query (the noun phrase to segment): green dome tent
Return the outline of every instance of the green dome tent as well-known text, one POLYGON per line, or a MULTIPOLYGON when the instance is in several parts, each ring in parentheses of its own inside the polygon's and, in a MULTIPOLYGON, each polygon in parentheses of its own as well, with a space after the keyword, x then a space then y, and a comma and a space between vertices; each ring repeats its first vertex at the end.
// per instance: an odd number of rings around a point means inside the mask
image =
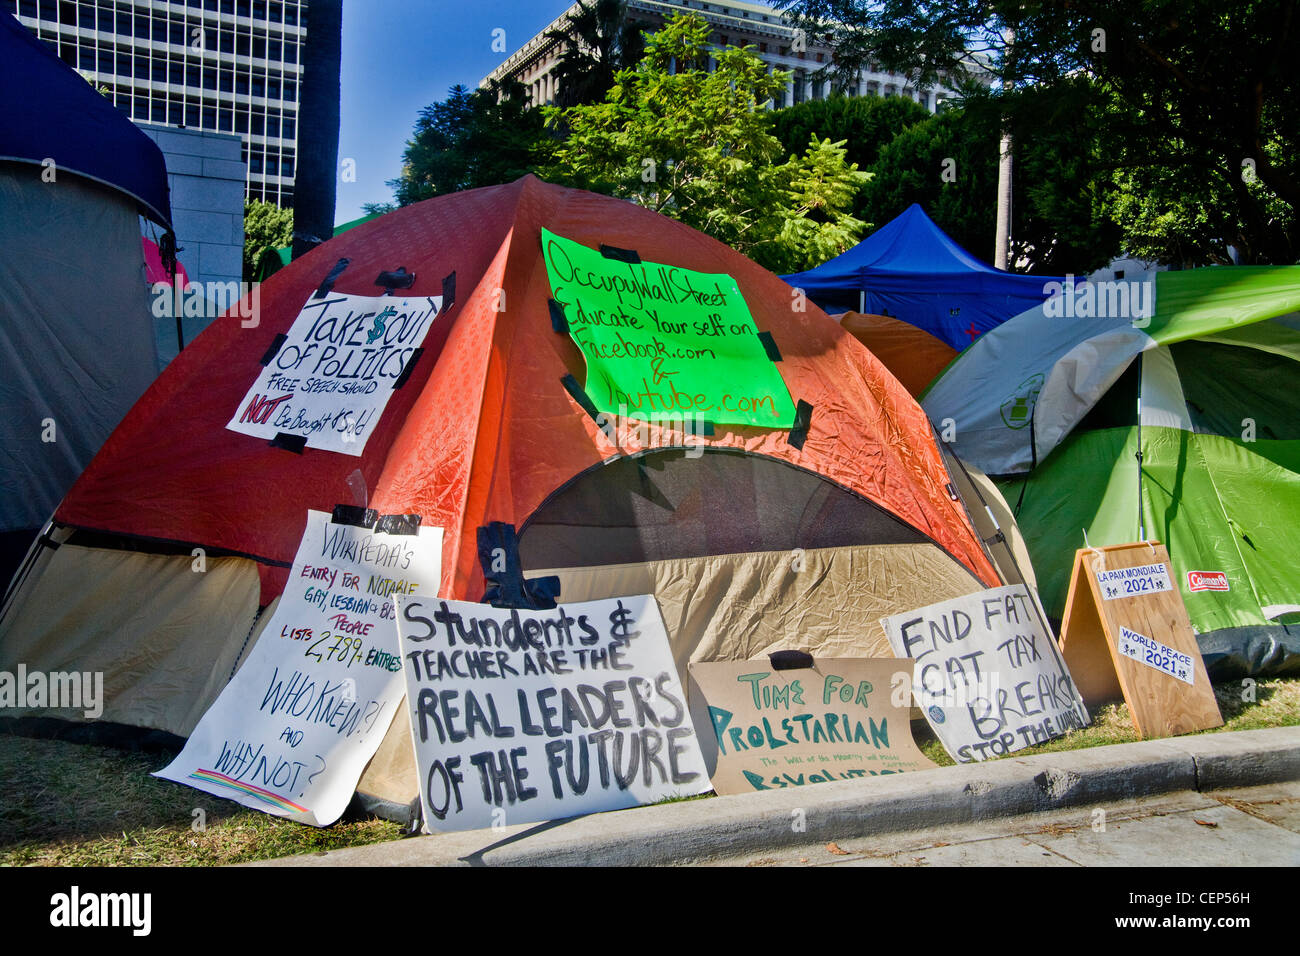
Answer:
POLYGON ((1063 610, 1074 552, 1086 542, 1098 546, 1149 538, 1165 542, 1207 666, 1214 678, 1300 672, 1300 312, 1300 266, 1229 267, 1149 274, 1117 282, 1062 283, 1045 305, 1022 314, 982 337, 953 362, 922 397, 923 408, 959 456, 997 477, 1016 514, 1037 571, 1044 606, 1059 619, 1063 610))

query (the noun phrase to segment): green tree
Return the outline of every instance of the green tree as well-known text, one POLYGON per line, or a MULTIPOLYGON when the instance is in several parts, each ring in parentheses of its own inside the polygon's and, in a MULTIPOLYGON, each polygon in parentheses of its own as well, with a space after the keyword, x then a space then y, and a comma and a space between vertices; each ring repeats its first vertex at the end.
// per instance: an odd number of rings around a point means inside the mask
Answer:
POLYGON ((576 8, 570 15, 561 29, 548 31, 545 37, 564 45, 564 49, 554 69, 558 85, 557 106, 566 107, 599 102, 614 83, 616 74, 622 69, 634 67, 644 53, 645 43, 641 29, 627 19, 627 0, 577 0, 576 8))
MULTIPOLYGON (((1052 90, 1026 90, 1016 116, 1033 116, 1042 129, 1036 136, 1014 123, 1011 130, 1018 145, 1014 183, 1012 261, 1024 263, 1025 271, 1052 274, 1084 274, 1103 265, 1122 251, 1121 231, 1112 220, 1109 207, 1114 194, 1113 169, 1097 141, 1110 113, 1084 79, 1052 90)), ((883 224, 916 202, 964 248, 988 262, 985 251, 993 247, 996 228, 997 153, 1002 121, 1002 100, 985 93, 969 95, 960 107, 952 107, 904 130, 883 148, 864 193, 861 216, 883 224)))
POLYGON ((246 199, 244 210, 243 276, 246 282, 259 281, 280 268, 281 263, 276 249, 291 246, 293 239, 293 211, 262 200, 246 199))
POLYGON ((1300 17, 1296 0, 1248 0, 1225 7, 1216 0, 1094 0, 1088 3, 1027 3, 1009 0, 776 0, 816 39, 832 44, 839 70, 853 70, 868 60, 913 73, 921 82, 953 74, 972 63, 984 63, 1000 78, 1005 113, 1032 138, 1044 132, 1019 95, 1027 88, 1054 89, 1085 76, 1116 105, 1109 124, 1093 144, 1075 143, 1076 150, 1107 146, 1117 204, 1111 215, 1125 230, 1125 246, 1181 255, 1187 262, 1221 261, 1230 242, 1245 262, 1293 263, 1300 252, 1300 72, 1296 67, 1300 17), (1199 208, 1205 201, 1217 204, 1213 211, 1199 208))
POLYGON ((529 109, 523 87, 515 81, 472 92, 462 85, 452 86, 447 100, 424 107, 416 124, 413 137, 407 144, 401 178, 388 182, 401 206, 439 195, 512 181, 534 169, 548 141, 540 111, 529 109))
POLYGON ((801 152, 813 136, 846 142, 846 159, 864 169, 875 163, 882 148, 903 130, 929 118, 931 114, 924 106, 908 98, 871 96, 857 97, 834 95, 825 99, 808 101, 775 111, 773 115, 773 132, 786 152, 801 152))
POLYGON ((679 14, 648 40, 645 55, 636 69, 622 70, 602 103, 544 111, 552 128, 568 130, 542 174, 545 178, 631 200, 701 230, 775 270, 790 271, 812 265, 854 243, 865 226, 848 212, 863 175, 844 161, 844 145, 812 140, 804 156, 787 158, 772 131, 767 104, 788 78, 781 72, 768 73, 766 65, 746 48, 708 46, 709 27, 701 18, 679 14), (707 69, 711 55, 716 68, 707 69))

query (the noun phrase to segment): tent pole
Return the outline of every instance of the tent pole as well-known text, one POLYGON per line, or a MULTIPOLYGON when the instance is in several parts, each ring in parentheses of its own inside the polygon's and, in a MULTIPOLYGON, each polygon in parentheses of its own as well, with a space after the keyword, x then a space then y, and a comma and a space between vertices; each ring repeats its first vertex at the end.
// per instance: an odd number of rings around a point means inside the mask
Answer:
POLYGON ((1143 367, 1143 355, 1139 352, 1138 359, 1137 429, 1137 446, 1136 455, 1137 469, 1138 541, 1145 541, 1144 515, 1142 491, 1143 486, 1142 477, 1142 464, 1143 460, 1142 443, 1142 389, 1143 367))

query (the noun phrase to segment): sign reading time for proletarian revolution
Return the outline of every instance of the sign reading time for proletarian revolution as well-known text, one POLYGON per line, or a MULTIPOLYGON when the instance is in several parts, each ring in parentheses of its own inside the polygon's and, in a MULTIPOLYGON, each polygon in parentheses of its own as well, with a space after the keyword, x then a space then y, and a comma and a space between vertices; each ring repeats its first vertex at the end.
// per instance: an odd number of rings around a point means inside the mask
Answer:
POLYGON ((232 431, 270 440, 282 434, 306 439, 307 447, 360 456, 407 365, 415 360, 430 326, 442 310, 442 297, 372 297, 332 294, 322 299, 310 299, 303 307, 284 339, 262 360, 266 363, 226 427, 232 431))
POLYGON ((554 299, 562 307, 570 335, 581 350, 587 365, 585 391, 599 412, 654 421, 693 419, 721 423, 788 429, 795 425, 796 409, 787 388, 761 337, 735 279, 725 274, 707 274, 665 264, 610 258, 581 244, 542 230, 543 252, 554 299))

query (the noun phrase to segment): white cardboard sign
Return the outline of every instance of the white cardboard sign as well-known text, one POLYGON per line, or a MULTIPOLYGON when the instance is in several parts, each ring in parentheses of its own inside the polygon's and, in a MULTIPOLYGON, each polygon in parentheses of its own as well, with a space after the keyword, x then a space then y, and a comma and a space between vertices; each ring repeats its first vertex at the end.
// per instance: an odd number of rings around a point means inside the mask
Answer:
POLYGON ((944 746, 957 762, 979 761, 1019 750, 1089 724, 1088 714, 1051 633, 1045 630, 1033 596, 1023 584, 982 591, 881 620, 892 648, 898 656, 915 658, 914 698, 944 746))
POLYGON ((306 446, 360 457, 407 364, 413 360, 435 318, 442 310, 442 297, 363 296, 331 294, 322 299, 308 299, 269 363, 262 369, 226 427, 242 434, 272 440, 282 433, 306 438, 306 446))
POLYGON ((332 523, 330 514, 309 510, 306 529, 277 610, 239 670, 202 718, 177 758, 157 775, 275 815, 317 826, 328 826, 343 814, 363 771, 400 708, 403 690, 393 596, 426 590, 435 594, 440 582, 442 529, 422 527, 417 535, 389 535, 358 526, 332 523))
POLYGON ((563 605, 548 611, 524 611, 407 595, 399 598, 399 628, 426 831, 451 831, 542 821, 639 805, 667 797, 700 794, 712 788, 654 596, 639 596, 563 605))

